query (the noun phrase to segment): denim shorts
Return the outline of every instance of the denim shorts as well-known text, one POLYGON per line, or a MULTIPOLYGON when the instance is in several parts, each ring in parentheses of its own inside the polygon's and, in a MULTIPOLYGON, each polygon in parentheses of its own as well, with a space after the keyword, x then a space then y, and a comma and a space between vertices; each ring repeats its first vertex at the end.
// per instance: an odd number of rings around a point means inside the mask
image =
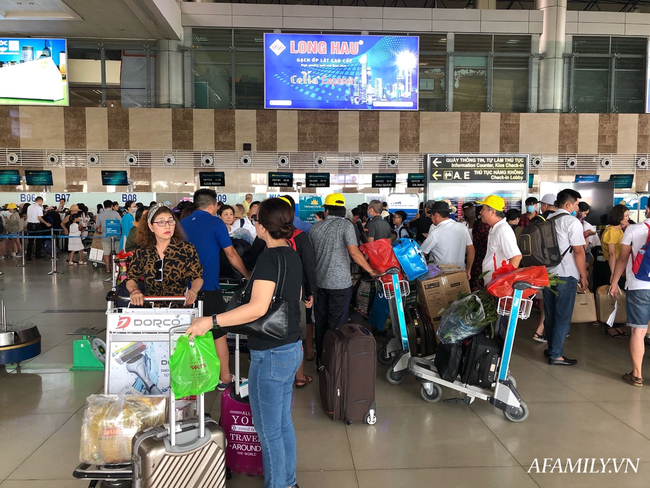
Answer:
POLYGON ((626 302, 627 324, 630 327, 635 327, 641 329, 647 329, 650 318, 650 289, 648 290, 630 290, 626 291, 626 302))

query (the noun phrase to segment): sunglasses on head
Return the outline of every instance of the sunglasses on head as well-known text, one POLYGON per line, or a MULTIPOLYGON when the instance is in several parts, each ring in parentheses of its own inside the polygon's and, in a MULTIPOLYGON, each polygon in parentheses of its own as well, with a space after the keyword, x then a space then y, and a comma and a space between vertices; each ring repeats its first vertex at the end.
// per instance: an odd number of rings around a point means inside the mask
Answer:
POLYGON ((159 259, 154 262, 155 275, 155 281, 160 282, 164 281, 163 280, 163 272, 164 260, 163 259, 159 259))

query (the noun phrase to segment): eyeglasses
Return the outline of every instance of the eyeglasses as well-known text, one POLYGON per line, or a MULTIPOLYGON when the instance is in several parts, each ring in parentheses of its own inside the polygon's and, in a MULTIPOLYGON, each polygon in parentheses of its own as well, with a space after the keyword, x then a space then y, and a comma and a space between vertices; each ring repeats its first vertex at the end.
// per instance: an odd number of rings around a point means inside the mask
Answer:
POLYGON ((164 260, 160 259, 155 261, 154 265, 155 271, 155 281, 160 282, 164 281, 163 280, 163 272, 164 260))
POLYGON ((177 221, 169 219, 171 220, 159 220, 152 223, 159 225, 157 226, 159 227, 163 227, 167 226, 172 227, 176 225, 176 222, 177 221))
POLYGON ((258 220, 256 216, 251 216, 250 219, 251 222, 254 226, 258 221, 258 220))

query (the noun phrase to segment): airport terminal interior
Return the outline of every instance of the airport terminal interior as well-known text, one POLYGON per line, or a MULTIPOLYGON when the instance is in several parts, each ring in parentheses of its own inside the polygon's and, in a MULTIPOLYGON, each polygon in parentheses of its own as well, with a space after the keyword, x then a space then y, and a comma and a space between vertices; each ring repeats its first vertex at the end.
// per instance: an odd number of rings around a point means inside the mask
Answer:
MULTIPOLYGON (((505 210, 525 207, 524 200, 574 188, 592 208, 589 222, 602 231, 612 205, 626 204, 633 222, 642 222, 650 194, 649 3, 645 0, 283 0, 233 1, 119 0, 0 0, 0 218, 40 197, 48 206, 85 204, 92 213, 103 201, 181 204, 203 187, 215 189, 218 201, 229 205, 287 195, 295 199, 297 218, 312 222, 330 193, 343 194, 348 211, 374 199, 388 202, 388 210, 416 211, 419 203, 447 198, 461 218, 463 206, 494 194, 504 198, 505 210)), ((440 402, 426 402, 416 376, 407 372, 401 384, 390 384, 379 361, 376 374, 376 423, 332 421, 323 409, 315 362, 306 362, 305 371, 315 381, 292 392, 293 418, 297 439, 297 483, 303 488, 471 486, 527 488, 648 486, 650 467, 650 387, 633 387, 620 377, 631 370, 629 326, 618 323, 625 334, 612 338, 600 317, 573 323, 563 349, 579 362, 572 368, 548 364, 545 344, 532 339, 541 320, 538 308, 518 322, 509 371, 529 415, 523 422, 510 422, 499 409, 477 397, 471 404, 462 393, 443 386, 440 402)), ((0 363, 0 488, 61 488, 90 486, 92 480, 72 476, 80 461, 81 432, 88 396, 104 393, 105 373, 94 352, 83 365, 74 356, 95 337, 107 342, 107 296, 113 283, 99 263, 68 266, 66 251, 51 259, 52 245, 40 260, 8 254, 0 262, 0 294, 8 326, 33 334, 16 334, 8 346, 0 326, 0 363)), ((263 477, 234 473, 227 487, 264 487, 263 477)), ((219 420, 222 392, 206 393, 206 413, 219 420)), ((349 319, 373 330, 379 348, 388 339, 354 309, 349 319)), ((242 354, 243 377, 247 375, 249 356, 242 354)), ((96 486, 131 486, 105 480, 96 486)))

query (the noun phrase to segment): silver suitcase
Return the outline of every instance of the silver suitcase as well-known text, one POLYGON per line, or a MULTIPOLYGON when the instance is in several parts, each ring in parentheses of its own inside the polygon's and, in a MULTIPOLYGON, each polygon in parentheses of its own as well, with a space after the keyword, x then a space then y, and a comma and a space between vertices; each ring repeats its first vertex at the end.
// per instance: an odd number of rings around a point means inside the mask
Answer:
MULTIPOLYGON (((198 396, 198 418, 179 422, 175 421, 175 398, 170 388, 169 409, 169 424, 140 432, 134 437, 132 446, 133 458, 133 488, 226 488, 226 473, 225 456, 226 440, 224 432, 214 419, 205 420, 204 395, 198 396)), ((188 326, 170 328, 170 353, 172 349, 172 339, 174 331, 183 330, 188 326)))

